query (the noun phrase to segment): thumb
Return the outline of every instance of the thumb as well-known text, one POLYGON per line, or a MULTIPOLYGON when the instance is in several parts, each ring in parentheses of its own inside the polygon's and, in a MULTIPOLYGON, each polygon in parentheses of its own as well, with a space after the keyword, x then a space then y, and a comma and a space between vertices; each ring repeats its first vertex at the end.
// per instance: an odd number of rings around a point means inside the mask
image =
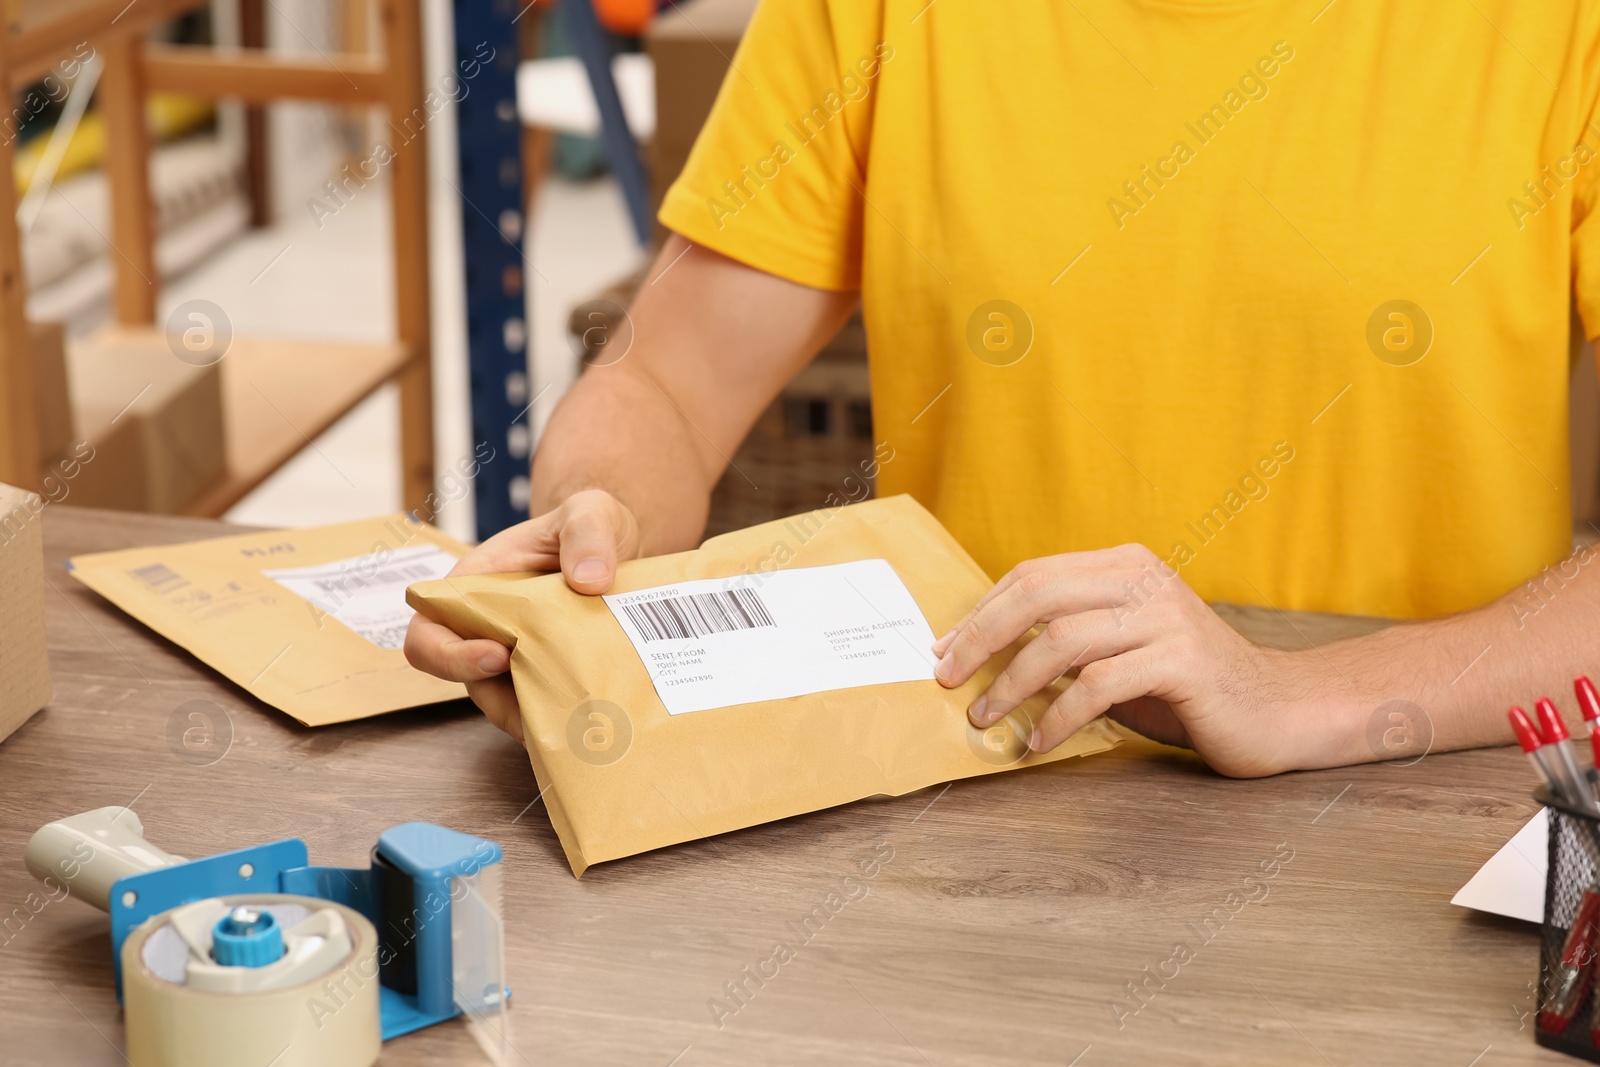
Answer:
POLYGON ((631 538, 632 517, 614 498, 599 500, 574 500, 562 523, 559 536, 559 552, 562 571, 570 587, 579 592, 591 595, 603 593, 611 587, 616 571, 619 545, 631 538))

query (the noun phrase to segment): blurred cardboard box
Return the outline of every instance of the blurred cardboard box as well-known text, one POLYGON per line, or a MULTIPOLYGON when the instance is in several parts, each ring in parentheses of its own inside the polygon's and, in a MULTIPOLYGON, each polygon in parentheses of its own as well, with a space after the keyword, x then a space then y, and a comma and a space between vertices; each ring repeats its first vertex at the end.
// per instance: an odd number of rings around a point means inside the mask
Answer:
POLYGON ((695 140, 708 115, 733 56, 757 4, 757 0, 696 0, 662 12, 647 32, 647 49, 653 61, 655 72, 657 124, 651 148, 652 197, 658 208, 666 191, 682 169, 695 140))
POLYGON ((33 358, 37 419, 41 458, 48 464, 66 454, 73 442, 73 420, 65 356, 65 330, 61 323, 35 321, 29 324, 33 358))
POLYGON ((43 502, 36 494, 0 483, 0 602, 6 609, 0 612, 0 680, 0 741, 4 740, 50 700, 51 692, 44 628, 42 521, 43 502))
POLYGON ((156 513, 177 513, 225 473, 225 454, 220 377, 218 366, 195 366, 178 359, 166 345, 163 335, 153 331, 120 331, 112 329, 69 344, 67 357, 77 436, 92 443, 94 451, 72 483, 73 504, 156 513))

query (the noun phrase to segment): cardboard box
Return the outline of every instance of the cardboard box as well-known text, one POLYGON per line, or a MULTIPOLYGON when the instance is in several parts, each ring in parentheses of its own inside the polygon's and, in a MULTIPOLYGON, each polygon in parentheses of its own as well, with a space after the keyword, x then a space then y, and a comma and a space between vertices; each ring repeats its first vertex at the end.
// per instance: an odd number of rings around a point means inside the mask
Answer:
POLYGON ((654 62, 657 122, 650 154, 653 205, 658 209, 667 189, 682 170, 695 140, 708 115, 732 58, 757 4, 757 0, 696 0, 662 12, 647 32, 647 50, 654 62))
POLYGON ((73 443, 73 419, 65 356, 65 331, 62 323, 46 322, 30 322, 30 333, 33 361, 40 456, 47 465, 65 455, 73 443))
POLYGON ((6 607, 0 614, 0 680, 0 741, 4 740, 50 700, 51 691, 44 630, 44 588, 41 514, 44 506, 39 495, 0 483, 0 603, 6 607))
POLYGON ((177 513, 224 474, 226 465, 219 366, 194 366, 175 358, 159 332, 112 330, 68 344, 68 363, 77 437, 90 442, 95 450, 71 484, 73 504, 157 513, 177 513))

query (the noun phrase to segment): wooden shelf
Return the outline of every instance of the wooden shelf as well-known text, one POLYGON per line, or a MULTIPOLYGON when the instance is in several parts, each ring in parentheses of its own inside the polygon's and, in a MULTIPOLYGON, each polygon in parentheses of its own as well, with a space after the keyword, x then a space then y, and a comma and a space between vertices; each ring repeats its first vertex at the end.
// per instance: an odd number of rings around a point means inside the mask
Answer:
POLYGON ((152 26, 206 5, 206 0, 140 0, 132 5, 123 0, 23 0, 13 11, 7 27, 6 58, 6 79, 13 90, 21 88, 47 75, 59 62, 73 55, 86 42, 97 44, 122 36, 142 37, 152 26))
MULTIPOLYGON (((117 342, 165 350, 164 333, 154 327, 160 275, 155 262, 145 99, 154 88, 246 99, 323 99, 341 105, 370 104, 386 109, 391 125, 410 125, 426 109, 419 0, 375 0, 384 39, 383 55, 321 55, 320 62, 245 49, 218 50, 146 44, 149 29, 175 15, 203 7, 205 0, 10 0, 0 32, 0 87, 22 88, 68 60, 81 65, 91 46, 104 63, 97 97, 106 129, 105 169, 109 182, 115 319, 131 336, 117 342)), ((395 344, 359 345, 238 338, 218 369, 225 426, 226 475, 184 509, 187 514, 218 517, 386 380, 399 385, 401 494, 407 508, 423 508, 434 488, 426 132, 420 124, 403 150, 388 161, 394 261, 395 344)), ((34 401, 31 341, 27 328, 20 240, 15 221, 15 192, 8 180, 0 185, 0 478, 29 486, 43 466, 34 401)), ((0 175, 12 170, 12 144, 0 138, 0 175)), ((205 450, 215 470, 215 444, 205 450)))
POLYGON ((250 49, 215 49, 210 47, 151 44, 145 45, 144 70, 147 89, 213 98, 231 97, 253 103, 270 103, 278 100, 301 99, 340 104, 382 104, 386 98, 386 68, 382 61, 361 55, 326 56, 319 61, 303 61, 250 49))
POLYGON ((186 515, 218 517, 355 406, 405 367, 411 357, 408 348, 397 343, 368 345, 236 337, 221 366, 227 469, 223 479, 186 506, 186 515))

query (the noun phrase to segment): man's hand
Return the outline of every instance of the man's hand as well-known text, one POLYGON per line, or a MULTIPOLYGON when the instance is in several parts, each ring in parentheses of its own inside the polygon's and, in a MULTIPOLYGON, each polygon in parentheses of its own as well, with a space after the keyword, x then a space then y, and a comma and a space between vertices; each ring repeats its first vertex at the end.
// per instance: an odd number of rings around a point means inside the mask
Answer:
MULTIPOLYGON (((497 534, 460 561, 451 575, 560 569, 573 589, 593 596, 610 589, 618 560, 692 548, 703 535, 713 487, 749 430, 780 390, 840 328, 857 302, 856 294, 804 287, 670 235, 627 315, 632 328, 607 339, 607 356, 584 372, 553 412, 535 450, 528 489, 533 508, 550 508, 539 517, 497 534)), ((404 650, 415 667, 466 684, 470 696, 497 726, 520 739, 521 721, 507 672, 508 651, 494 641, 466 639, 418 615, 411 624, 404 650)))
POLYGON ((1030 748, 1047 752, 1103 712, 1157 741, 1192 747, 1217 771, 1237 778, 1265 775, 1299 766, 1300 751, 1315 742, 1316 717, 1307 698, 1340 684, 1337 672, 1313 655, 1279 652, 1254 645, 1228 626, 1175 573, 1144 546, 1129 545, 1109 550, 1066 554, 1024 562, 1004 577, 959 624, 934 645, 937 678, 946 686, 962 685, 990 657, 1039 625, 1044 630, 1028 642, 968 711, 975 726, 988 727, 1069 670, 1076 670, 1077 678, 1032 727, 1030 748))
MULTIPOLYGON (((561 571, 572 589, 593 596, 610 590, 619 561, 637 557, 640 546, 639 526, 631 511, 607 491, 589 490, 574 494, 553 510, 494 535, 461 559, 448 576, 527 571, 561 571)), ((445 679, 464 683, 471 698, 495 725, 517 739, 523 740, 521 717, 508 672, 510 660, 509 650, 495 641, 463 637, 417 613, 410 622, 404 648, 408 661, 415 667, 445 679)))

